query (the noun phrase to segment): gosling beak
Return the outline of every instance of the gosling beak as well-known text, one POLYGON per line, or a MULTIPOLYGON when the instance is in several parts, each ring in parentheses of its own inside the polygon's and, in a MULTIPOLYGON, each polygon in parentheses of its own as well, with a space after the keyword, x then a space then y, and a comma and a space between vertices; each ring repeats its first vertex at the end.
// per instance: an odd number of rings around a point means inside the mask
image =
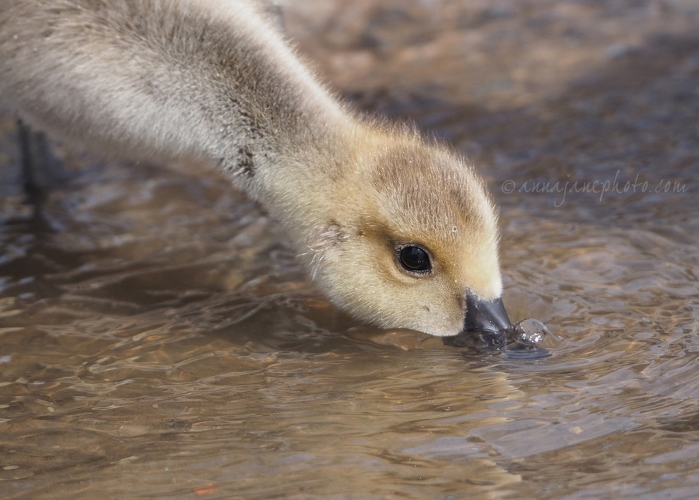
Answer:
POLYGON ((466 297, 466 303, 467 311, 464 326, 464 331, 479 331, 485 333, 500 333, 513 325, 510 321, 501 298, 497 298, 489 301, 483 300, 474 295, 472 292, 468 291, 466 297))
POLYGON ((445 344, 456 346, 469 346, 483 348, 498 348, 504 346, 506 342, 506 331, 513 325, 509 319, 501 298, 490 300, 482 300, 470 291, 466 292, 466 314, 463 331, 456 336, 443 338, 445 344))

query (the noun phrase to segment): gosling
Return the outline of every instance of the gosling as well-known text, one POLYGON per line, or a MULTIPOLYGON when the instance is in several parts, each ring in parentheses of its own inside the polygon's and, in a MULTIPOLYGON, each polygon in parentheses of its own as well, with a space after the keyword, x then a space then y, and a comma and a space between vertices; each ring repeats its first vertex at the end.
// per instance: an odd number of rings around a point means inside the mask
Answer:
POLYGON ((25 122, 55 138, 131 158, 192 155, 206 159, 221 169, 233 184, 264 205, 286 230, 291 244, 315 283, 333 302, 361 320, 386 328, 407 328, 438 336, 453 336, 470 330, 496 334, 510 324, 501 300, 502 286, 498 257, 497 213, 482 181, 468 163, 444 146, 423 139, 410 129, 363 117, 329 94, 289 46, 261 0, 0 0, 0 100, 25 122))

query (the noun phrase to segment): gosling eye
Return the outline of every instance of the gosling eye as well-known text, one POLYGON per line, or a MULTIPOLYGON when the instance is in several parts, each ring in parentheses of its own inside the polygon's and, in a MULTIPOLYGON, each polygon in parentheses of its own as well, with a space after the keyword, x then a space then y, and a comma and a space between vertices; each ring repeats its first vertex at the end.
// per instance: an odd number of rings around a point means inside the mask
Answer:
POLYGON ((410 245, 399 249, 398 257, 400 263, 404 269, 412 273, 421 274, 427 274, 431 272, 432 267, 429 256, 426 250, 418 246, 410 245))

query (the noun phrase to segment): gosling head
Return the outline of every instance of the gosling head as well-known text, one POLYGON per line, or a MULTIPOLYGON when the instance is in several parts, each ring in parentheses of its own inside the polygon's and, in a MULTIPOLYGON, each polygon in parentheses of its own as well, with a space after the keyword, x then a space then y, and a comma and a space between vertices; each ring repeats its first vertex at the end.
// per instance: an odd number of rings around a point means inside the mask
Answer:
POLYGON ((334 302, 359 318, 385 328, 409 328, 437 336, 451 336, 472 330, 496 335, 510 324, 501 301, 502 285, 498 259, 498 232, 496 211, 482 181, 464 161, 441 146, 425 144, 421 139, 406 134, 399 140, 374 141, 359 148, 355 161, 331 187, 335 192, 326 208, 327 218, 317 226, 308 245, 311 249, 309 263, 315 280, 334 302))

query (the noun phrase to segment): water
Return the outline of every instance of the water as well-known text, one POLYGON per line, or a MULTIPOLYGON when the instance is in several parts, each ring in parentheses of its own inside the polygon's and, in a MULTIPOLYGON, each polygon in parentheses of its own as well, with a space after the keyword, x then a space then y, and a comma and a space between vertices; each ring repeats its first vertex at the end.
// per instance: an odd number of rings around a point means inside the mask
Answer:
POLYGON ((304 277, 273 221, 208 169, 191 163, 132 165, 113 163, 60 150, 76 176, 37 207, 23 200, 17 173, 16 133, 9 118, 0 123, 0 435, 0 494, 6 498, 178 497, 183 498, 321 496, 483 498, 695 498, 699 490, 699 215, 699 30, 699 10, 690 2, 442 2, 289 2, 287 28, 324 75, 363 108, 414 119, 423 128, 450 141, 479 165, 500 205, 505 298, 512 321, 535 316, 560 339, 543 358, 475 354, 410 331, 379 331, 359 324, 331 307, 304 277), (610 181, 608 192, 561 192, 562 185, 610 181))

